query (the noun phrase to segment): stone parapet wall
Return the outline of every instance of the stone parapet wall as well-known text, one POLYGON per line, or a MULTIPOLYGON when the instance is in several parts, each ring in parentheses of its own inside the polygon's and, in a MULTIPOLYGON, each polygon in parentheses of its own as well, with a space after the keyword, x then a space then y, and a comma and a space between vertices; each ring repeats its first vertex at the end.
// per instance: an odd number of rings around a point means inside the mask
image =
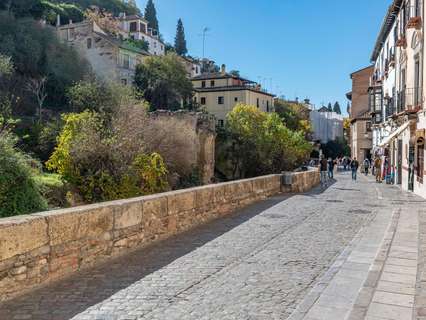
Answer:
MULTIPOLYGON (((0 300, 6 300, 41 284, 64 276, 103 261, 108 258, 177 234, 232 212, 236 209, 281 192, 282 175, 271 175, 257 178, 224 183, 136 198, 52 211, 29 215, 0 219, 0 300)), ((307 172, 295 175, 294 183, 302 186, 294 186, 290 191, 304 191, 316 181, 313 177, 319 173, 307 172)))
POLYGON ((288 193, 300 193, 308 191, 320 183, 320 175, 318 169, 312 169, 312 170, 300 172, 289 172, 283 174, 283 178, 284 182, 283 181, 282 191, 288 193), (287 180, 288 184, 284 181, 287 180), (289 180, 286 179, 287 176, 289 180))

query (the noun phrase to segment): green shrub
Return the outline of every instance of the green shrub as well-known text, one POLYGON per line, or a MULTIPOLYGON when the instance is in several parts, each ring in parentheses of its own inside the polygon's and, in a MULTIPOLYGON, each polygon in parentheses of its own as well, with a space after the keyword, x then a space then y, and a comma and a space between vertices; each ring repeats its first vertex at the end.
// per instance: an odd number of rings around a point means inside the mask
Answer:
POLYGON ((167 181, 167 169, 163 159, 159 154, 146 152, 142 145, 140 133, 136 130, 127 131, 128 123, 112 119, 112 123, 102 118, 99 114, 88 111, 77 114, 69 114, 64 116, 65 123, 58 140, 58 144, 54 152, 46 164, 48 168, 60 174, 66 182, 70 184, 87 203, 133 197, 165 191, 169 188, 167 181))
POLYGON ((50 209, 59 208, 68 206, 66 195, 68 190, 65 184, 62 180, 60 175, 56 174, 42 173, 35 176, 34 179, 42 195, 46 200, 50 209))
POLYGON ((0 217, 4 217, 31 213, 47 209, 47 203, 41 194, 38 186, 34 180, 34 175, 33 170, 30 165, 31 159, 19 151, 15 147, 15 140, 10 134, 4 133, 0 135, 0 217))
POLYGON ((181 176, 179 178, 176 186, 175 189, 184 189, 203 185, 202 181, 200 171, 197 167, 192 167, 191 171, 189 174, 181 176))
POLYGON ((250 177, 273 173, 280 173, 281 171, 292 170, 305 161, 308 157, 312 148, 310 144, 305 138, 305 133, 302 131, 293 131, 287 128, 276 113, 269 113, 263 112, 254 106, 239 104, 227 115, 227 123, 226 127, 218 132, 216 156, 216 170, 229 179, 234 179, 250 177))

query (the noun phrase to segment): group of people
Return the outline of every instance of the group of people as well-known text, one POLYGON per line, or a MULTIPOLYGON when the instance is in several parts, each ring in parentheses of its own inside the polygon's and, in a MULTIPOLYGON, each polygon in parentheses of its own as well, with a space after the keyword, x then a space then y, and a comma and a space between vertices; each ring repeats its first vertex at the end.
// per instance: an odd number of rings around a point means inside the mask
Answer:
POLYGON ((376 176, 376 182, 382 182, 382 174, 381 170, 382 166, 382 161, 380 157, 375 157, 373 161, 370 161, 367 157, 363 162, 360 166, 360 164, 356 157, 352 159, 348 157, 338 158, 334 160, 331 158, 327 158, 323 155, 321 155, 319 163, 321 179, 321 186, 327 187, 329 183, 334 177, 334 173, 335 167, 339 168, 344 171, 351 171, 352 175, 352 180, 357 181, 357 175, 359 168, 367 176, 371 170, 372 174, 376 176))
POLYGON ((336 165, 339 168, 343 168, 344 171, 351 170, 352 174, 352 179, 357 181, 357 174, 359 167, 359 161, 355 158, 351 159, 347 157, 342 158, 338 158, 334 160, 331 158, 326 159, 325 155, 321 155, 319 165, 320 169, 321 181, 321 186, 325 187, 328 186, 330 180, 334 179, 334 172, 336 165))
MULTIPOLYGON (((363 163, 363 171, 366 176, 369 174, 370 168, 371 170, 371 174, 375 176, 376 180, 376 182, 381 183, 383 175, 382 174, 382 165, 383 165, 381 157, 377 156, 371 161, 369 160, 371 159, 366 158, 363 163)), ((387 159, 385 159, 384 168, 384 176, 387 177, 388 170, 387 169, 391 167, 387 164, 387 159)))

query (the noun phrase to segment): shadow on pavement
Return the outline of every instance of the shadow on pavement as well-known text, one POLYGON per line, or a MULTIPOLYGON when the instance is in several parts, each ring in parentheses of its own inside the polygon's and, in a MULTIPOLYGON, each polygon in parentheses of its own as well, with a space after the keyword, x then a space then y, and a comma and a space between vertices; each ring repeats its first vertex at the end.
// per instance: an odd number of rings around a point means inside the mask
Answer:
POLYGON ((272 197, 237 211, 233 214, 187 232, 117 258, 112 258, 102 265, 81 271, 67 278, 49 284, 17 298, 0 304, 0 319, 67 320, 87 309, 87 308, 104 300, 148 275, 166 266, 178 258, 209 242, 279 203, 292 197, 287 194, 272 197))
POLYGON ((318 186, 313 189, 310 191, 306 193, 304 193, 305 196, 309 196, 313 197, 319 195, 320 195, 329 189, 335 184, 336 184, 337 180, 335 179, 330 179, 328 184, 326 187, 318 186))

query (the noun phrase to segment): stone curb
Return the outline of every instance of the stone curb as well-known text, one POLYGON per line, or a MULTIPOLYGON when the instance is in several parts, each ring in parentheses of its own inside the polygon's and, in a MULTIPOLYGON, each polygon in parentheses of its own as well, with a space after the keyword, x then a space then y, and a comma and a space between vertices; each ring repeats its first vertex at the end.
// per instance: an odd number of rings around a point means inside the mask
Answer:
POLYGON ((400 209, 393 212, 390 224, 385 234, 382 244, 374 261, 370 268, 367 279, 361 289, 353 307, 349 315, 346 319, 349 320, 363 320, 365 317, 369 306, 372 301, 378 282, 383 272, 384 266, 392 244, 397 228, 401 209, 400 209))

